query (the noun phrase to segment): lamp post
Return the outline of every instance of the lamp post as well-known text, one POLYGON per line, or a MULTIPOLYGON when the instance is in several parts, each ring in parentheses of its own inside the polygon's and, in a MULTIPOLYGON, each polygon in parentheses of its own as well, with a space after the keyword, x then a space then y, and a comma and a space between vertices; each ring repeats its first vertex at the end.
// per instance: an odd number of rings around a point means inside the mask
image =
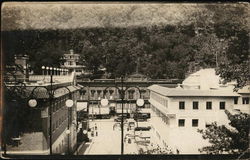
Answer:
MULTIPOLYGON (((51 67, 46 67, 46 69, 50 70, 50 85, 49 89, 45 86, 38 86, 34 87, 34 88, 31 92, 31 97, 28 102, 28 105, 31 107, 36 107, 37 105, 37 101, 34 97, 33 99, 34 91, 38 88, 45 88, 47 93, 49 94, 49 136, 49 150, 51 156, 52 154, 52 132, 53 134, 52 125, 52 105, 54 97, 55 91, 55 90, 63 88, 66 88, 68 91, 70 95, 70 98, 72 98, 71 96, 71 92, 68 87, 62 86, 64 87, 55 88, 53 91, 53 68, 51 67)), ((66 101, 66 105, 68 108, 68 119, 69 117, 69 113, 70 109, 73 105, 73 101, 69 99, 66 101)), ((68 120, 68 128, 69 130, 69 126, 70 120, 68 120)))
POLYGON ((40 67, 42 68, 42 74, 45 75, 45 66, 40 67))
POLYGON ((98 97, 98 103, 99 113, 99 117, 101 114, 100 103, 101 97, 98 97))
POLYGON ((46 67, 46 75, 49 75, 49 67, 46 67))
POLYGON ((57 68, 53 68, 54 72, 54 75, 57 75, 57 68))
POLYGON ((50 72, 50 75, 53 75, 53 67, 51 67, 49 68, 50 72))
MULTIPOLYGON (((68 108, 68 126, 66 132, 66 133, 68 136, 68 156, 70 153, 70 126, 71 116, 70 118, 71 114, 71 109, 74 103, 73 100, 69 99, 66 101, 66 105, 68 108)), ((71 96, 71 92, 70 94, 70 98, 73 98, 71 96)))
MULTIPOLYGON (((115 86, 115 88, 119 91, 121 99, 122 106, 122 110, 121 127, 121 155, 125 154, 124 153, 124 139, 123 141, 124 137, 124 111, 123 113, 124 106, 124 102, 125 94, 126 90, 133 87, 125 87, 124 89, 124 78, 122 75, 121 80, 121 90, 119 87, 115 86)), ((109 102, 108 99, 105 98, 101 100, 101 105, 103 106, 107 106, 109 102)), ((143 99, 137 99, 137 105, 142 106, 143 106, 144 102, 144 100, 143 99)), ((139 88, 138 87, 134 87, 137 88, 139 90, 140 98, 141 98, 141 93, 139 88)), ((103 91, 105 92, 109 87, 108 87, 103 91)))

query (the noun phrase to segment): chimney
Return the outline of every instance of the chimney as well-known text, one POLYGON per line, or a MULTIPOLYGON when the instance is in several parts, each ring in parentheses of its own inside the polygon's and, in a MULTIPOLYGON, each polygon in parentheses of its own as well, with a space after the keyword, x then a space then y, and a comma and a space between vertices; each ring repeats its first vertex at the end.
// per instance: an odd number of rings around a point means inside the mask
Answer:
POLYGON ((16 63, 19 67, 20 66, 22 67, 16 70, 20 70, 16 73, 18 78, 19 79, 24 81, 24 82, 28 80, 29 77, 28 72, 28 65, 27 63, 29 59, 28 55, 15 55, 15 65, 16 63))

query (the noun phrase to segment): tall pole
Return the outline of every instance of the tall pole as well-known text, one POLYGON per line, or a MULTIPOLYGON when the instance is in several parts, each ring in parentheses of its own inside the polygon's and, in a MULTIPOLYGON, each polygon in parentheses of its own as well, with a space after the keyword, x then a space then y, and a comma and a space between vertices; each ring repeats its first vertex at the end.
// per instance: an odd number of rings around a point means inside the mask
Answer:
POLYGON ((98 103, 99 113, 99 117, 101 115, 100 102, 99 98, 101 97, 98 97, 98 103))
MULTIPOLYGON (((6 116, 3 116, 3 122, 2 131, 3 129, 2 141, 4 145, 3 148, 4 146, 4 155, 6 155, 7 151, 7 131, 6 127, 7 125, 6 120, 6 116)), ((4 110, 3 115, 6 115, 6 107, 3 107, 3 112, 4 110)))
POLYGON ((91 103, 92 105, 91 104, 92 109, 92 122, 93 120, 93 102, 91 103))
POLYGON ((53 77, 52 73, 50 76, 50 91, 49 100, 50 98, 49 102, 50 100, 49 111, 50 116, 49 123, 50 127, 48 128, 50 128, 49 133, 50 131, 50 138, 49 142, 50 148, 50 155, 52 155, 52 97, 53 99, 52 95, 53 97, 52 93, 53 95, 52 91, 53 93, 52 89, 53 77))
POLYGON ((87 97, 88 95, 87 100, 87 130, 89 130, 89 109, 90 103, 89 105, 90 101, 89 90, 89 85, 86 92, 88 94, 87 97))
POLYGON ((216 68, 218 68, 218 56, 217 58, 218 54, 217 56, 217 50, 216 52, 216 68))
MULTIPOLYGON (((71 107, 68 107, 68 126, 67 127, 68 131, 70 131, 70 124, 71 120, 70 116, 71 112, 71 107)), ((71 133, 68 133, 67 137, 68 135, 67 140, 68 138, 68 146, 67 144, 68 150, 67 148, 68 152, 68 156, 70 153, 70 135, 69 134, 71 133)))
POLYGON ((122 112, 121 127, 121 155, 123 155, 124 151, 124 145, 123 138, 124 134, 123 136, 124 132, 124 129, 123 131, 124 126, 123 122, 124 123, 123 115, 124 117, 123 113, 123 109, 124 105, 123 107, 124 103, 123 105, 124 96, 123 83, 123 75, 121 78, 121 87, 122 85, 121 92, 121 96, 122 108, 122 112))

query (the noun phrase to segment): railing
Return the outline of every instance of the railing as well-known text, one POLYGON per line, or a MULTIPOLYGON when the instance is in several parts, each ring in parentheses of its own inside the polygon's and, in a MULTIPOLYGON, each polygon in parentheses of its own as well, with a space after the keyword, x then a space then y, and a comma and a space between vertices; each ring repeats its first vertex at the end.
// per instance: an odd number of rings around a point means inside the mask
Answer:
MULTIPOLYGON (((60 83, 65 82, 72 82, 72 76, 70 75, 54 75, 53 77, 53 81, 56 82, 62 82, 60 83)), ((29 81, 41 81, 50 82, 50 76, 48 75, 30 75, 29 77, 29 81)))

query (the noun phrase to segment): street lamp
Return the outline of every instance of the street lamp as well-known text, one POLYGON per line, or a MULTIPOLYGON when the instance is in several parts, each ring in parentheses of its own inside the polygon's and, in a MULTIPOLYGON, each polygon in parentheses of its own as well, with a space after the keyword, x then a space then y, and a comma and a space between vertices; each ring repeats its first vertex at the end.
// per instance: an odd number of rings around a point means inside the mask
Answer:
MULTIPOLYGON (((50 128, 49 126, 50 130, 50 155, 52 155, 52 107, 51 109, 52 105, 52 101, 54 97, 54 92, 52 91, 51 93, 53 94, 49 94, 50 96, 50 105, 49 109, 50 119, 50 128)), ((68 136, 68 154, 69 152, 69 137, 70 129, 69 131, 70 127, 70 112, 71 114, 70 110, 74 103, 73 100, 69 99, 66 101, 66 105, 68 108, 68 126, 66 132, 66 133, 68 136)), ((28 101, 28 105, 33 108, 37 106, 37 104, 38 104, 36 99, 32 98, 28 101)), ((62 87, 60 88, 66 88, 69 92, 71 96, 71 91, 66 87, 62 87)), ((33 95, 34 90, 39 87, 36 87, 32 90, 31 95, 33 95)), ((38 86, 44 88, 48 91, 49 90, 45 87, 41 86, 38 86)), ((59 89, 58 87, 57 89, 59 89)))
MULTIPOLYGON (((53 90, 53 68, 51 67, 46 67, 46 69, 50 70, 50 85, 49 89, 45 86, 37 86, 32 90, 30 96, 31 94, 31 99, 29 99, 28 104, 32 108, 37 106, 37 101, 33 96, 34 91, 38 88, 45 88, 47 92, 49 95, 49 122, 50 128, 49 126, 49 131, 50 137, 49 135, 50 140, 49 141, 50 155, 52 155, 52 132, 53 134, 52 127, 52 102, 54 98, 55 90, 62 88, 66 88, 68 91, 70 95, 70 98, 72 98, 71 96, 71 92, 69 88, 64 86, 63 87, 59 87, 53 90)), ((73 105, 73 100, 69 99, 66 101, 66 105, 68 108, 69 110, 73 105)), ((68 128, 69 130, 69 125, 70 121, 68 120, 68 128)), ((68 117, 69 119, 69 111, 68 113, 68 117)))
POLYGON ((57 75, 57 68, 53 68, 54 72, 54 75, 57 75))
POLYGON ((87 135, 86 134, 89 132, 87 130, 83 130, 83 134, 87 135))
POLYGON ((47 65, 46 70, 46 75, 49 75, 49 67, 47 65))
MULTIPOLYGON (((124 140, 123 142, 124 136, 124 111, 123 113, 124 105, 124 101, 126 89, 127 91, 130 88, 134 88, 132 87, 125 87, 124 89, 124 78, 122 75, 121 80, 121 90, 119 87, 115 86, 115 88, 119 91, 121 98, 122 108, 121 129, 121 155, 125 154, 124 153, 124 140)), ((137 103, 138 106, 143 106, 144 104, 144 100, 142 99, 141 98, 141 93, 139 88, 138 87, 134 87, 137 88, 139 90, 140 98, 140 99, 138 99, 136 103, 137 103)), ((108 99, 105 98, 101 100, 101 105, 103 106, 107 106, 109 102, 108 99)), ((106 90, 110 87, 108 87, 103 91, 106 92, 106 90)))
POLYGON ((43 75, 45 75, 45 66, 40 67, 42 68, 43 75))
POLYGON ((99 117, 101 114, 100 103, 101 97, 98 97, 98 103, 99 113, 99 117))
MULTIPOLYGON (((136 118, 137 128, 138 126, 138 110, 137 106, 141 107, 142 106, 144 105, 144 100, 142 99, 137 99, 136 104, 137 105, 136 108, 136 118)), ((140 98, 141 98, 141 97, 140 96, 140 98)))
POLYGON ((50 73, 50 75, 53 75, 53 68, 51 67, 49 67, 50 73))
MULTIPOLYGON (((70 134, 70 125, 71 117, 70 119, 71 113, 71 108, 74 104, 73 100, 69 99, 66 101, 66 105, 68 108, 68 127, 66 131, 66 133, 68 136, 68 156, 70 153, 70 136, 69 138, 70 134)), ((71 99, 71 94, 70 97, 71 99)))

